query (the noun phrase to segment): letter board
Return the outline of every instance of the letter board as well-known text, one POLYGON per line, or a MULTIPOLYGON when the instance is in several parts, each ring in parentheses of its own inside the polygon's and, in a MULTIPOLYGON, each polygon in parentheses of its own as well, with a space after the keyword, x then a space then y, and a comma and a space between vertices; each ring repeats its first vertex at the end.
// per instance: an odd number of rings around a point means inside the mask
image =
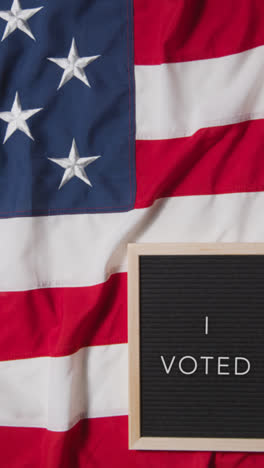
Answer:
POLYGON ((264 451, 264 243, 177 243, 173 244, 128 244, 128 332, 129 354, 129 449, 252 451, 264 451))

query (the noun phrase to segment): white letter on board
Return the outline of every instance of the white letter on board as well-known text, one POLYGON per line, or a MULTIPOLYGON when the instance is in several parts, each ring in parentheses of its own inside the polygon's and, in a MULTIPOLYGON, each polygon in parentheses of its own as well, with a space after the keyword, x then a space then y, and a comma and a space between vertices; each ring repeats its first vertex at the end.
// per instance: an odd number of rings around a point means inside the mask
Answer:
POLYGON ((173 358, 171 360, 169 367, 167 367, 167 366, 163 357, 164 356, 160 356, 165 370, 167 374, 169 374, 171 370, 173 364, 175 360, 175 356, 173 356, 173 358))
POLYGON ((221 368, 224 367, 229 367, 229 363, 223 364, 225 363, 221 363, 222 358, 223 359, 228 359, 229 361, 229 357, 218 357, 218 375, 230 375, 230 373, 228 372, 221 371, 221 368))
POLYGON ((194 357, 190 356, 184 356, 184 357, 180 359, 179 364, 179 368, 182 373, 187 374, 189 375, 194 373, 197 369, 197 362, 194 357), (191 359, 193 361, 194 365, 194 366, 193 370, 189 371, 188 372, 183 370, 182 367, 182 361, 186 359, 191 359))
POLYGON ((250 361, 247 359, 243 357, 236 357, 235 360, 235 375, 244 375, 248 373, 250 369, 250 361), (245 371, 239 372, 238 371, 238 360, 241 360, 246 361, 247 365, 247 369, 245 371))
POLYGON ((205 374, 208 375, 208 360, 210 359, 214 359, 214 357, 210 356, 201 356, 200 359, 204 359, 205 361, 205 374))

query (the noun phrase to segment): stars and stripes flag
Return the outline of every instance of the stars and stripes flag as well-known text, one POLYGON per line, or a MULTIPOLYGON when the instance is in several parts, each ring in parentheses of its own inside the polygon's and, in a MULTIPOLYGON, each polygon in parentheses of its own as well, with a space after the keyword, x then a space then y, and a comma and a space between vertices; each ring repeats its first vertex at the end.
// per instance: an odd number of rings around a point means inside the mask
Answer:
POLYGON ((264 177, 264 1, 257 0, 0 0, 0 11, 0 357, 0 467, 72 468, 109 467, 246 468, 263 466, 263 455, 128 451, 127 342, 127 242, 207 242, 264 241, 264 177))

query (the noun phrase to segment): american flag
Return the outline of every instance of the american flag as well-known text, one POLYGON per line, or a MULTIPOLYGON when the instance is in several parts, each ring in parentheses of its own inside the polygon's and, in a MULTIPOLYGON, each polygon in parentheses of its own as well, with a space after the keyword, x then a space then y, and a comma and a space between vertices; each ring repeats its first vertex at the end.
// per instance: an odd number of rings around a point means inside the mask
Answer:
POLYGON ((147 467, 160 468, 261 468, 264 464, 264 455, 229 453, 128 451, 127 327, 127 244, 133 242, 256 242, 264 240, 264 154, 263 131, 264 103, 264 1, 259 0, 0 0, 0 217, 0 467, 55 468, 147 467))

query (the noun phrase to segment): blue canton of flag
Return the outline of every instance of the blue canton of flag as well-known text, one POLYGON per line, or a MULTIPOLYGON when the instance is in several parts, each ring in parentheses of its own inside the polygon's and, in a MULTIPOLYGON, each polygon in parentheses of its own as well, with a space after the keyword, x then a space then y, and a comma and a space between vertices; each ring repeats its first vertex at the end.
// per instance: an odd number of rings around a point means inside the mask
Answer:
POLYGON ((134 142, 135 136, 133 35, 132 0, 104 0, 90 1, 87 8, 87 0, 1 0, 0 11, 0 33, 2 37, 0 51, 0 217, 8 217, 74 213, 128 211, 134 207, 136 187, 134 142))

